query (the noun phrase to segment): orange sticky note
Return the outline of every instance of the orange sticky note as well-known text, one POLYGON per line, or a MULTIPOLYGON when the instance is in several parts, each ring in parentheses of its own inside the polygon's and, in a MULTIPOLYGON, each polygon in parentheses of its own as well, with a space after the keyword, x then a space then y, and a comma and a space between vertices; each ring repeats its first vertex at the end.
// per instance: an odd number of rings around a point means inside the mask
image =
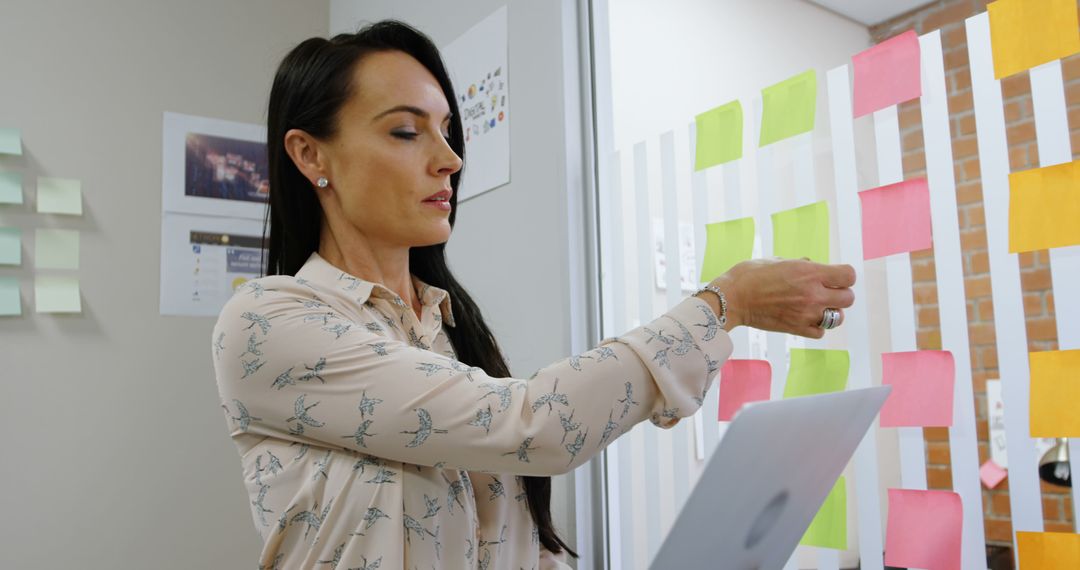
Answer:
POLYGON ((885 427, 950 427, 953 422, 953 399, 955 375, 954 357, 949 351, 925 350, 882 354, 882 383, 893 387, 880 413, 880 426, 885 427))
POLYGON ((1021 531, 1017 533, 1017 541, 1020 569, 1071 569, 1080 568, 1080 534, 1071 533, 1027 532, 1021 531))
POLYGON ((1080 437, 1080 414, 1077 410, 1080 402, 1080 349, 1069 350, 1030 352, 1030 431, 1032 437, 1080 437))
POLYGON ((999 0, 986 6, 989 16, 995 78, 1000 79, 1024 70, 1077 53, 1080 49, 1080 34, 1078 30, 1077 6, 1074 0, 999 0))
POLYGON ((730 421, 743 405, 750 402, 769 400, 771 384, 771 364, 765 360, 735 359, 728 359, 721 369, 719 387, 719 406, 718 417, 719 421, 730 421))
POLYGON ((961 566, 962 503, 959 495, 950 491, 929 491, 898 489, 888 489, 888 512, 884 561, 886 565, 907 568, 920 568, 940 570, 959 570, 961 566))
POLYGON ((1067 163, 1009 174, 1010 192, 1009 225, 1009 252, 1014 253, 1076 245, 1080 244, 1080 160, 1067 163))
POLYGON ((1007 471, 1001 467, 991 459, 986 461, 980 468, 979 472, 981 481, 988 489, 992 489, 1007 477, 1007 471))

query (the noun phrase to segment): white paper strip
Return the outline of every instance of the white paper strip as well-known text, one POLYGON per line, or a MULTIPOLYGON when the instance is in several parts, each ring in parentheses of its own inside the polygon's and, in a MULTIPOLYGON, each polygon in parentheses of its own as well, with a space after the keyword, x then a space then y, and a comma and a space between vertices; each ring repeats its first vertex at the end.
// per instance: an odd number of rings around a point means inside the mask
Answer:
MULTIPOLYGON (((605 321, 611 323, 611 329, 603 332, 602 336, 606 338, 627 330, 626 277, 623 243, 623 227, 621 155, 616 151, 607 164, 607 181, 601 180, 601 210, 602 252, 601 258, 608 271, 605 281, 607 285, 602 292, 611 298, 611 311, 605 321)), ((623 529, 632 529, 631 492, 629 484, 629 457, 628 438, 617 438, 606 450, 606 474, 609 559, 612 568, 629 567, 629 562, 624 563, 624 548, 628 551, 631 541, 624 540, 623 529)))
MULTIPOLYGON (((709 220, 709 204, 707 192, 707 175, 705 170, 693 171, 694 165, 691 158, 690 169, 695 261, 697 270, 703 266, 707 238, 706 227, 709 220)), ((715 386, 707 392, 702 407, 693 415, 694 437, 694 457, 699 462, 703 462, 719 440, 714 420, 706 423, 706 417, 710 416, 709 410, 716 410, 719 389, 715 386)), ((688 126, 689 157, 694 157, 696 150, 696 123, 691 121, 688 126)), ((703 281, 700 272, 696 272, 699 281, 703 281)), ((691 486, 696 482, 696 477, 692 477, 691 486)))

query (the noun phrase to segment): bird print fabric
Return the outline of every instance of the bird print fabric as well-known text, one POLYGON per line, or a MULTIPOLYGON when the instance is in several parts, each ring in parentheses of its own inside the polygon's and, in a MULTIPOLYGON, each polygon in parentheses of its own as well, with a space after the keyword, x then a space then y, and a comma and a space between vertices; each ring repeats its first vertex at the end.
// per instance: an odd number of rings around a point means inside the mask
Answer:
POLYGON ((497 378, 459 361, 442 327, 455 325, 448 293, 412 276, 423 306, 420 317, 390 289, 343 273, 315 253, 295 276, 269 276, 244 284, 222 309, 211 338, 211 352, 227 428, 239 452, 254 523, 263 540, 259 568, 520 568, 532 569, 567 568, 565 552, 555 555, 543 548, 529 513, 522 476, 549 476, 571 472, 642 420, 666 429, 696 411, 733 345, 704 300, 689 297, 649 324, 601 341, 596 348, 542 367, 531 379, 497 378))

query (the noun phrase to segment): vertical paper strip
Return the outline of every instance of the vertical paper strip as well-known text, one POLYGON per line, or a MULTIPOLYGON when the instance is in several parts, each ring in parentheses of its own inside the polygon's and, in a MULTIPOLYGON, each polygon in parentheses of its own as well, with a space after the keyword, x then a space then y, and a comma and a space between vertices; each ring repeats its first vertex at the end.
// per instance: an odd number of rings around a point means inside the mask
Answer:
POLYGON ((741 103, 736 100, 696 116, 695 120, 696 132, 695 170, 700 170, 732 161, 742 157, 743 124, 743 115, 741 103))
POLYGON ((817 88, 816 73, 813 69, 805 72, 763 89, 762 94, 762 102, 763 108, 759 146, 765 146, 783 139, 814 130, 817 88))
POLYGON ((917 98, 922 94, 920 71, 920 47, 917 33, 909 30, 851 57, 854 70, 854 116, 859 117, 907 101, 917 98))
POLYGON ((1080 51, 1080 34, 1078 28, 1077 5, 1073 0, 1042 0, 1035 2, 1028 0, 999 0, 987 6, 993 58, 994 78, 1000 79, 1038 65, 1063 58, 1080 51))

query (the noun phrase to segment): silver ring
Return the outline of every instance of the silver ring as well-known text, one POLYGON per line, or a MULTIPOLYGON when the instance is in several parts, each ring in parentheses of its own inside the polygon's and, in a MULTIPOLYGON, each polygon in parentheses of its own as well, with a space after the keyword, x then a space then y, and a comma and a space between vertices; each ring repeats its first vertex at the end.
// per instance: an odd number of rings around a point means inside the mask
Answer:
POLYGON ((822 320, 819 324, 818 327, 825 330, 836 328, 840 324, 841 314, 838 309, 830 308, 826 308, 823 312, 823 316, 822 320))

